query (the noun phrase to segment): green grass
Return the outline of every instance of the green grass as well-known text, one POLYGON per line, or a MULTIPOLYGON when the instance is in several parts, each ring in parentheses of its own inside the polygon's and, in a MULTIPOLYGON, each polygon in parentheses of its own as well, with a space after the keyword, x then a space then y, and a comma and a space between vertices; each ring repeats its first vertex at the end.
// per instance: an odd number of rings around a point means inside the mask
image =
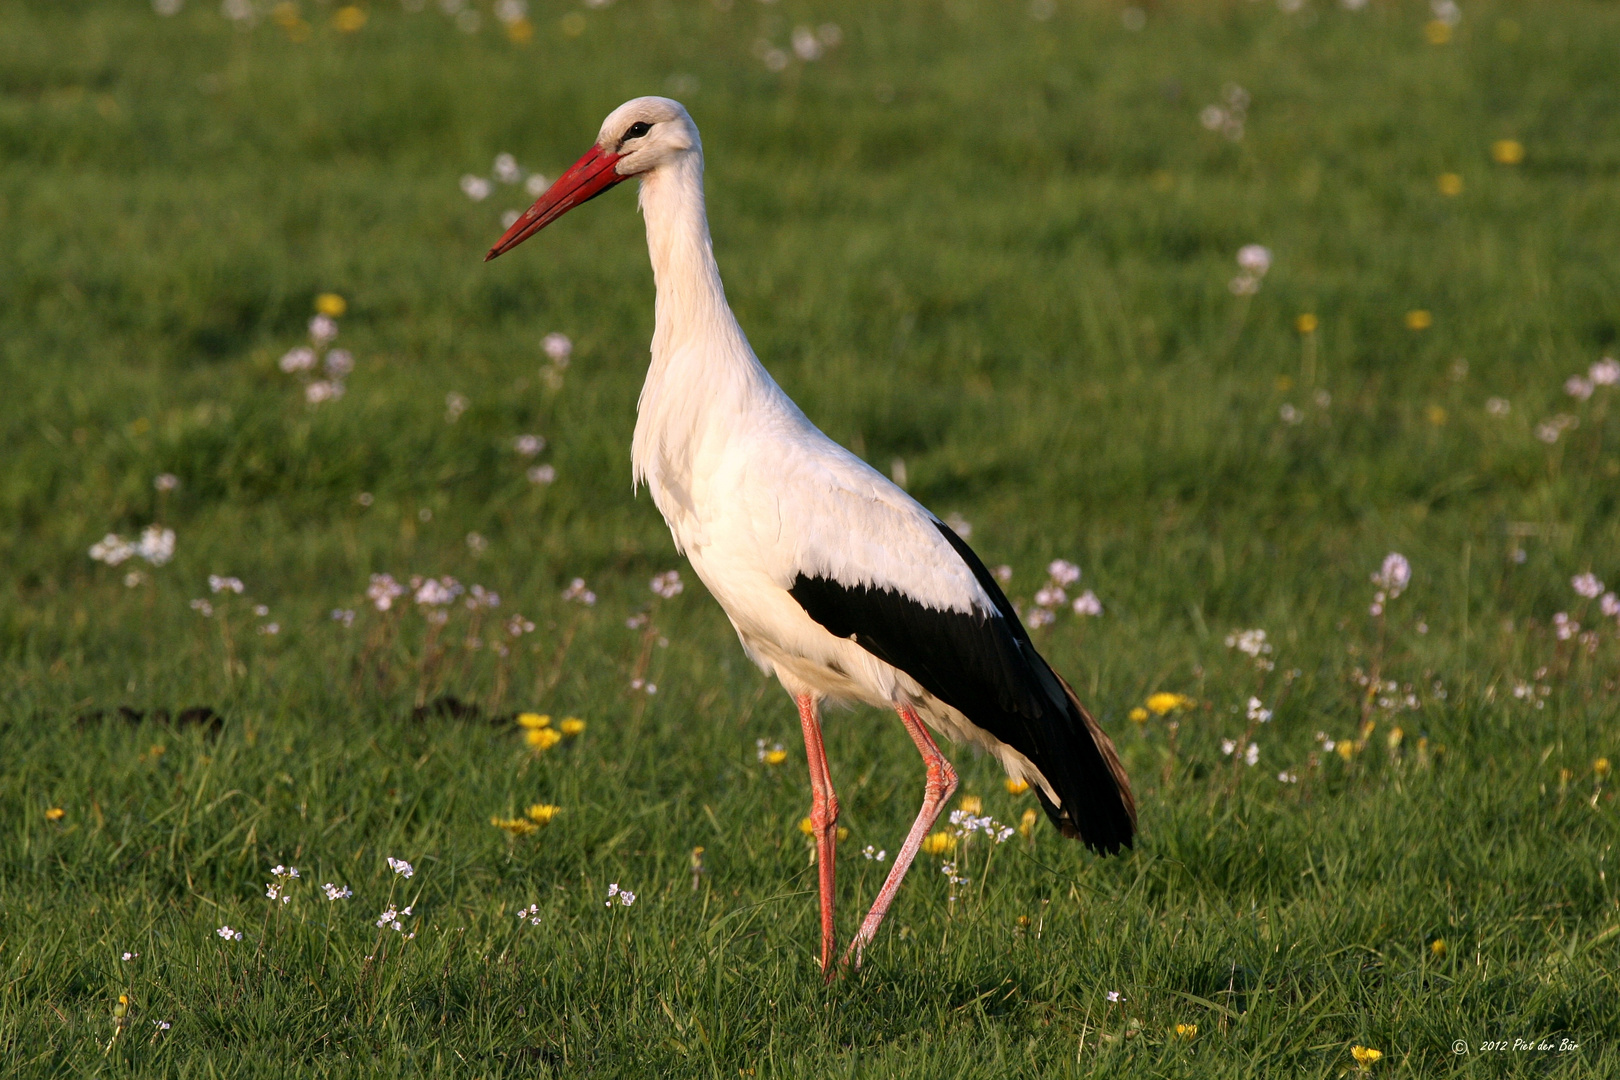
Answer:
MULTIPOLYGON (((310 39, 294 43, 269 15, 239 31, 201 0, 164 19, 140 1, 0 0, 0 564, 0 1049, 15 1075, 1341 1076, 1356 1044, 1384 1052, 1373 1074, 1613 1076, 1620 1068, 1620 895, 1605 873, 1620 828, 1596 759, 1620 757, 1617 624, 1570 590, 1577 572, 1620 584, 1620 388, 1577 402, 1561 390, 1620 337, 1620 85, 1612 62, 1620 11, 1605 3, 1468 3, 1449 44, 1425 42, 1426 4, 1165 4, 1129 32, 1116 5, 1065 0, 1043 21, 1024 2, 703 4, 626 0, 602 11, 531 1, 532 43, 509 43, 482 0, 480 32, 375 0, 359 33, 332 30, 333 5, 300 0, 310 39), (680 565, 653 506, 630 493, 628 447, 653 314, 650 274, 630 193, 613 192, 492 266, 479 261, 520 192, 472 203, 456 187, 502 152, 555 176, 620 100, 675 85, 704 132, 713 234, 734 307, 765 363, 819 425, 885 470, 899 457, 920 500, 973 522, 972 542, 1027 604, 1054 556, 1078 560, 1107 611, 1038 632, 1123 751, 1142 811, 1136 850, 1100 861, 1049 829, 967 855, 969 883, 953 904, 937 858, 921 860, 862 972, 826 988, 817 975, 814 873, 796 823, 809 804, 792 704, 747 663, 718 607, 694 584, 635 630, 652 574, 680 565), (468 612, 435 634, 414 605, 369 612, 363 590, 376 572, 477 581, 538 625, 503 658, 466 647, 468 612), (328 289, 348 299, 340 340, 358 359, 344 398, 312 409, 278 363, 328 289), (89 545, 159 521, 179 537, 172 564, 97 565, 89 545), (754 50, 826 21, 843 30, 827 57, 771 73, 754 50), (520 708, 586 718, 586 733, 536 756, 509 718, 520 708), (1375 620, 1369 576, 1392 549, 1412 559, 1412 587, 1375 620), (1227 82, 1252 95, 1240 142, 1199 126, 1227 82), (1231 294, 1237 248, 1258 241, 1276 258, 1255 296, 1231 294), (563 807, 547 829, 513 840, 489 823, 539 801, 563 807), (576 343, 560 387, 543 379, 540 336, 559 330, 576 343), (1128 712, 1161 689, 1195 697, 1194 710, 1133 724, 1128 712), (244 580, 209 619, 190 609, 214 573, 244 580), (1249 626, 1269 632, 1271 672, 1224 643, 1249 626), (276 862, 303 874, 284 908, 262 895, 276 862), (1417 703, 1386 710, 1355 681, 1366 670, 1417 703), (219 711, 220 733, 160 720, 196 704, 219 711), (408 939, 372 924, 388 903, 413 903, 408 939), (1559 611, 1598 631, 1592 651, 1553 632, 1559 611), (478 705, 478 716, 411 715, 444 694, 478 705), (1580 419, 1550 446, 1533 432, 1557 413, 1580 419), (601 594, 591 609, 561 599, 576 575, 601 594), (1222 738, 1260 745, 1254 768, 1221 753, 1222 738), (1250 730, 1241 709, 1254 693, 1277 715, 1250 730), (525 431, 550 441, 533 462, 511 449, 525 431), (792 751, 780 768, 756 759, 757 738, 792 751), (638 892, 633 908, 603 906, 609 882, 638 892), (1492 161, 1497 139, 1525 145, 1520 165, 1492 161), (1513 1039, 1579 1043, 1579 1050, 1514 1050, 1513 1039), (1361 746, 1345 760, 1316 734, 1361 746)), ((827 740, 850 834, 838 868, 845 936, 881 878, 862 846, 896 848, 921 793, 921 766, 892 716, 834 712, 827 740)), ((1011 824, 1032 804, 964 750, 962 789, 1011 824)))

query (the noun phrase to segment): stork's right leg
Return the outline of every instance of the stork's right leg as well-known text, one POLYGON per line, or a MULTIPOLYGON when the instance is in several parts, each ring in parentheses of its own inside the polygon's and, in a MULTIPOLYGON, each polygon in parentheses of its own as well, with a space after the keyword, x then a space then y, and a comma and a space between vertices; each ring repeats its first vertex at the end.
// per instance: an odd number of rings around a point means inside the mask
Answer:
POLYGON ((957 786, 957 774, 936 745, 921 721, 909 706, 896 706, 900 718, 925 761, 927 775, 924 800, 919 813, 893 864, 892 868, 869 913, 842 958, 846 964, 852 956, 858 969, 864 947, 872 941, 925 837, 957 786))
POLYGON ((812 794, 811 824, 817 850, 822 938, 821 967, 830 979, 833 972, 833 958, 836 949, 834 919, 836 852, 836 826, 839 809, 827 764, 818 715, 818 701, 810 695, 796 696, 806 748, 812 794))

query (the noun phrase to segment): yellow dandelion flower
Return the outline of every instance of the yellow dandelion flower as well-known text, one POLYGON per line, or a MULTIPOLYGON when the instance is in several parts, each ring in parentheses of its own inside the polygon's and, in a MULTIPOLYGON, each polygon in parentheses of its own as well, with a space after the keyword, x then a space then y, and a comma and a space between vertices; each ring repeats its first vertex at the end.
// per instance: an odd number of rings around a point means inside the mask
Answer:
POLYGON ((811 817, 807 816, 800 820, 798 825, 799 831, 808 837, 813 836, 815 832, 815 828, 814 823, 811 817))
POLYGON ((1525 156, 1525 148, 1519 141, 1510 139, 1503 139, 1492 143, 1491 150, 1491 156, 1496 163, 1506 165, 1516 165, 1521 163, 1525 156))
POLYGON ((283 0, 283 2, 276 4, 271 13, 272 18, 277 24, 285 29, 289 29, 302 21, 297 5, 289 0, 283 0))
POLYGON ((847 827, 839 826, 836 830, 836 839, 840 842, 847 840, 850 835, 850 831, 847 827))
POLYGON ((1172 711, 1186 709, 1195 706, 1194 700, 1184 694, 1165 692, 1157 692, 1148 697, 1145 704, 1147 708, 1157 715, 1163 716, 1172 711))
POLYGON ((1426 40, 1433 45, 1444 45, 1452 38, 1452 26, 1443 20, 1434 19, 1425 23, 1424 30, 1426 40))
POLYGON ((982 800, 979 796, 973 795, 965 795, 959 801, 959 808, 963 811, 969 814, 977 815, 982 812, 982 800))
POLYGON ((560 732, 567 737, 575 737, 583 733, 586 729, 586 722, 577 717, 567 717, 560 722, 559 727, 560 732))
POLYGON ((1341 740, 1336 743, 1335 750, 1344 761, 1349 761, 1355 752, 1355 746, 1350 740, 1341 740))
POLYGON ((347 307, 346 301, 341 295, 331 292, 319 294, 315 299, 315 308, 318 313, 333 318, 339 318, 345 314, 347 307))
POLYGON ((1425 408, 1425 418, 1430 425, 1437 427, 1444 426, 1448 419, 1448 412, 1444 407, 1431 404, 1425 408))
POLYGON ((1175 1032, 1176 1036, 1185 1040, 1190 1041, 1196 1037, 1198 1032, 1198 1025, 1195 1023, 1178 1023, 1175 1028, 1175 1032))
POLYGON ((1129 719, 1137 723, 1144 723, 1148 720, 1150 715, 1147 709, 1140 706, 1132 708, 1128 714, 1129 719))
POLYGON ((526 729, 537 729, 549 727, 551 723, 551 716, 530 712, 525 712, 518 715, 517 722, 520 726, 526 729))
POLYGON ((525 812, 528 819, 541 826, 548 824, 560 810, 559 805, 538 803, 529 806, 525 812))
POLYGON ((1407 312, 1404 318, 1404 324, 1410 331, 1421 331, 1430 328, 1433 323, 1433 317, 1430 311, 1422 309, 1416 309, 1407 312))
POLYGON ((65 816, 66 811, 60 807, 51 807, 45 811, 44 815, 47 821, 52 822, 56 822, 62 820, 65 816))
POLYGON ((1278 392, 1286 393, 1292 389, 1294 384, 1293 380, 1290 376, 1284 375, 1277 377, 1274 381, 1274 386, 1278 392))
POLYGON ((354 5, 348 5, 338 9, 332 16, 332 26, 341 33, 351 33, 356 32, 364 26, 367 20, 367 13, 361 8, 354 5))
POLYGON ((1302 313, 1295 318, 1295 328, 1299 334, 1310 334, 1315 332, 1318 328, 1319 323, 1318 318, 1314 313, 1302 313))
POLYGON ((534 24, 526 18, 520 18, 507 25, 506 33, 510 41, 516 44, 525 45, 532 40, 534 33, 534 24))
POLYGON ((1021 817, 1020 824, 1018 828, 1019 833, 1026 838, 1031 838, 1038 819, 1035 809, 1031 808, 1025 810, 1021 817))
POLYGON ((1600 757, 1595 760, 1593 764, 1593 771, 1595 776, 1599 779, 1603 779, 1607 777, 1612 769, 1609 760, 1605 757, 1600 757))
POLYGON ((1464 188, 1464 181, 1460 174, 1449 172, 1440 174, 1437 180, 1437 186, 1440 193, 1445 196, 1452 197, 1461 194, 1464 188))
POLYGON ((1351 1055, 1359 1067, 1365 1069, 1383 1058, 1383 1053, 1376 1049, 1355 1044, 1351 1049, 1351 1055))
POLYGON ((924 854, 931 855, 943 854, 954 846, 954 838, 944 832, 936 832, 925 837, 921 845, 921 849, 924 854))
POLYGON ((1429 946, 1431 955, 1437 960, 1442 959, 1446 956, 1448 947, 1444 939, 1436 938, 1429 946))
POLYGON ((1020 795, 1026 793, 1030 790, 1030 785, 1026 780, 1008 777, 1004 781, 1004 786, 1007 792, 1012 795, 1020 795))
POLYGON ((562 741, 563 737, 559 732, 550 728, 539 728, 525 731, 525 743, 539 751, 545 751, 562 741))
POLYGON ((535 823, 521 818, 504 819, 497 816, 491 816, 490 823, 494 826, 503 830, 515 837, 528 835, 536 831, 538 827, 535 823))
POLYGON ((1391 729, 1386 738, 1387 747, 1391 750, 1395 750, 1399 748, 1402 742, 1404 735, 1403 729, 1397 726, 1391 729))
POLYGON ((787 751, 780 749, 774 749, 765 752, 762 759, 764 763, 770 766, 778 766, 784 763, 787 759, 787 751))

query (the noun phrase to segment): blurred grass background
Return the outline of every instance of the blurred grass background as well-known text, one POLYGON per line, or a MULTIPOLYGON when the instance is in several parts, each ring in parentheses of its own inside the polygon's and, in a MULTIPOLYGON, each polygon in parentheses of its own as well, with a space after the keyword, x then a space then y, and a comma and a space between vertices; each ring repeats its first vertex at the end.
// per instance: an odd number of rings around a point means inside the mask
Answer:
MULTIPOLYGON (((1605 767, 1616 746, 1617 626, 1569 587, 1577 572, 1620 579, 1615 388, 1572 399, 1563 383, 1617 346, 1618 8, 1601 2, 1425 4, 1111 3, 660 3, 484 5, 227 4, 0 0, 0 459, 0 721, 7 763, 0 773, 0 1041, 20 1074, 577 1075, 1341 1074, 1355 1044, 1381 1049, 1379 1072, 1612 1075, 1618 902, 1604 869, 1616 832, 1605 767), (824 991, 814 971, 814 877, 795 823, 807 804, 791 706, 751 668, 701 588, 657 606, 651 635, 627 628, 654 573, 679 565, 654 507, 629 493, 629 438, 652 325, 652 282, 630 194, 616 191, 490 267, 479 262, 522 188, 471 201, 457 185, 503 152, 551 177, 583 151, 612 106, 644 92, 681 97, 704 132, 714 241, 733 306, 766 365, 813 419, 936 510, 972 522, 972 544, 1028 598, 1054 556, 1079 561, 1105 615, 1060 618, 1042 644, 1120 742, 1144 808, 1137 851, 1102 862, 1042 831, 1001 848, 954 905, 935 863, 920 863, 863 974, 824 991), (436 639, 414 610, 367 614, 362 593, 375 572, 479 581, 539 625, 504 661, 459 647, 465 613, 436 639), (327 291, 347 300, 338 343, 357 358, 344 398, 312 408, 278 365, 327 291), (89 545, 158 522, 178 535, 172 564, 96 565, 89 545), (521 708, 585 717, 587 734, 535 756, 503 716, 521 708), (1391 549, 1412 559, 1413 585, 1379 622, 1367 577, 1391 549), (271 921, 261 889, 274 862, 301 866, 306 890, 271 921), (488 823, 538 801, 564 807, 545 831, 513 840, 488 823), (1229 290, 1242 244, 1266 244, 1273 264, 1252 297, 1229 290), (1237 627, 1266 627, 1277 670, 1263 673, 1224 642, 1237 627), (1132 723, 1126 714, 1159 689, 1196 697, 1198 711, 1132 723), (374 929, 374 912, 419 890, 414 941, 374 929), (1418 707, 1380 710, 1355 679, 1373 665, 1418 707), (1200 112, 1247 98, 1241 139, 1203 127, 1200 112), (201 619, 208 574, 240 576, 247 591, 201 619), (1480 1053, 1482 1040, 1546 1037, 1578 1051, 1480 1053), (219 736, 156 719, 205 703, 224 718, 219 736), (575 342, 561 383, 544 377, 546 332, 575 342), (479 717, 409 716, 442 693, 479 706, 479 717), (1260 764, 1239 766, 1220 740, 1254 737, 1260 764), (601 595, 591 610, 560 599, 576 575, 601 595), (131 996, 130 1025, 106 1053, 117 995, 131 996), (601 906, 611 881, 641 894, 633 909, 601 906), (780 769, 756 759, 756 738, 794 751, 780 769), (1278 715, 1245 735, 1251 692, 1278 715), (411 858, 418 876, 391 884, 384 856, 411 858), (313 885, 351 882, 356 898, 328 904, 313 885), (534 461, 512 452, 523 432, 550 442, 534 461), (1560 611, 1596 637, 1559 639, 1560 611)), ((844 932, 880 877, 858 849, 899 843, 921 776, 898 724, 865 710, 830 718, 828 741, 845 808, 844 932)), ((964 789, 1011 824, 1028 804, 963 752, 964 789)))

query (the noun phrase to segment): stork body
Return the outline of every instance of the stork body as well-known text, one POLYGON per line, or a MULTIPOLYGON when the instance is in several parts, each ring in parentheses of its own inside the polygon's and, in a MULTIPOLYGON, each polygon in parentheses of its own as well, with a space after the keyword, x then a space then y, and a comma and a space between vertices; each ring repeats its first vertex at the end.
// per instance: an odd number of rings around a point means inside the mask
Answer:
POLYGON ((645 483, 682 553, 732 621, 747 655, 796 699, 807 745, 822 908, 822 968, 831 974, 835 946, 833 908, 837 803, 821 740, 820 709, 828 699, 895 709, 926 763, 924 804, 870 913, 845 953, 859 963, 923 839, 957 784, 929 730, 994 754, 1011 778, 1027 780, 1060 830, 1105 853, 1131 843, 1135 804, 1112 746, 1063 681, 1036 652, 1010 603, 966 543, 894 483, 816 428, 762 367, 726 302, 708 232, 702 184, 703 157, 696 127, 678 102, 640 97, 610 114, 595 146, 518 220, 488 255, 493 258, 613 184, 637 175, 657 293, 651 363, 639 402, 632 456, 636 483, 645 483))

